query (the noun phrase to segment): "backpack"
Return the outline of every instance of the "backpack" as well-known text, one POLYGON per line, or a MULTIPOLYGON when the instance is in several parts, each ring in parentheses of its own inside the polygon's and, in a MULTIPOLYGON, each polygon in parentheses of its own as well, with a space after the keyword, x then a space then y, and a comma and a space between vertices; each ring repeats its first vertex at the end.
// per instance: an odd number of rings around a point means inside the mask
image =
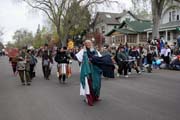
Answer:
POLYGON ((33 56, 31 56, 30 61, 30 65, 35 65, 37 63, 37 59, 33 56))

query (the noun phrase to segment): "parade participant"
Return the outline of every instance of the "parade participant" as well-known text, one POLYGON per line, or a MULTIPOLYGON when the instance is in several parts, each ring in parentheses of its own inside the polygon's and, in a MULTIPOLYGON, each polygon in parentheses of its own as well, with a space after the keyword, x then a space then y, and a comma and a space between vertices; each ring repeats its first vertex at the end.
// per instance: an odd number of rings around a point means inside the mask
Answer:
POLYGON ((25 51, 26 50, 24 47, 19 57, 19 59, 17 67, 18 71, 22 84, 22 85, 26 85, 24 84, 26 83, 28 86, 32 84, 30 84, 31 81, 30 76, 29 72, 30 74, 30 50, 27 50, 27 54, 25 51), (24 75, 26 79, 26 81, 24 80, 24 75))
POLYGON ((118 71, 121 76, 124 72, 124 76, 127 77, 128 77, 127 73, 128 69, 128 56, 125 51, 125 49, 122 45, 122 47, 120 47, 118 52, 117 55, 117 60, 119 61, 118 64, 119 69, 118 70, 118 71))
POLYGON ((44 77, 46 80, 49 80, 49 78, 51 71, 50 64, 53 64, 52 54, 48 47, 48 44, 45 44, 44 47, 44 49, 42 53, 42 66, 44 77))
POLYGON ((25 85, 24 75, 25 73, 25 63, 24 58, 20 57, 18 59, 17 68, 19 75, 22 85, 25 85))
POLYGON ((62 81, 64 84, 67 76, 67 72, 69 71, 67 71, 69 66, 68 65, 70 58, 67 53, 66 50, 68 48, 64 47, 63 48, 59 48, 57 51, 56 55, 55 56, 55 61, 59 64, 57 65, 58 73, 58 77, 61 84, 62 81))
POLYGON ((91 63, 92 57, 95 56, 101 56, 99 52, 93 48, 93 44, 90 40, 86 40, 84 43, 84 48, 76 54, 77 59, 81 62, 81 66, 80 81, 80 95, 86 96, 86 100, 85 100, 88 104, 89 106, 93 106, 93 103, 99 100, 101 84, 101 70, 95 65, 91 63))
POLYGON ((12 66, 13 74, 16 75, 17 70, 17 66, 18 58, 16 57, 11 57, 9 58, 9 62, 10 62, 12 66))
POLYGON ((140 58, 140 54, 138 50, 137 50, 135 46, 132 46, 129 51, 129 55, 132 60, 133 58, 133 60, 129 65, 129 73, 131 73, 131 69, 134 68, 135 69, 137 73, 141 73, 138 68, 137 62, 137 58, 138 60, 140 58))
POLYGON ((17 71, 16 66, 17 68, 18 57, 17 57, 19 54, 19 52, 18 48, 12 48, 8 49, 7 53, 8 51, 9 62, 11 63, 12 67, 12 69, 15 76, 16 74, 16 69, 17 71))
POLYGON ((31 50, 30 53, 30 75, 31 81, 35 76, 35 70, 34 69, 37 63, 37 60, 34 54, 34 50, 31 50))
POLYGON ((27 83, 27 85, 31 85, 30 82, 31 82, 30 73, 30 54, 31 50, 27 50, 26 54, 25 55, 25 75, 27 83))

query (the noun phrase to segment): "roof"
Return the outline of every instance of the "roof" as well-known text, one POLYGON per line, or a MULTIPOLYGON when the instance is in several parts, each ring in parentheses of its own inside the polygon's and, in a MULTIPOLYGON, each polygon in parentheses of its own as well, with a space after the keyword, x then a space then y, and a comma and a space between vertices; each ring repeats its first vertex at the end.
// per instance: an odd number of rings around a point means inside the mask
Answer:
POLYGON ((128 11, 124 10, 123 12, 119 14, 119 16, 115 19, 118 19, 122 17, 127 14, 129 14, 137 20, 144 21, 152 21, 149 19, 143 17, 145 16, 141 16, 133 14, 131 11, 128 11))
POLYGON ((167 28, 172 27, 176 27, 180 26, 180 21, 172 21, 174 22, 170 22, 165 24, 161 24, 160 27, 161 28, 167 28))
POLYGON ((119 13, 104 12, 98 12, 95 19, 94 24, 98 21, 98 17, 99 19, 99 21, 104 23, 108 25, 120 25, 121 23, 120 24, 119 19, 126 15, 127 14, 129 14, 133 17, 138 21, 150 22, 150 20, 143 19, 138 16, 134 15, 132 12, 124 10, 123 12, 119 13))
POLYGON ((119 29, 116 28, 112 29, 108 34, 107 32, 106 36, 110 36, 112 33, 117 32, 124 34, 137 34, 137 32, 127 29, 122 29, 124 28, 119 29))
MULTIPOLYGON (((169 22, 165 24, 161 24, 160 27, 160 29, 175 28, 180 27, 180 21, 171 21, 173 22, 169 22)), ((145 30, 146 31, 152 31, 152 25, 150 28, 145 30)))
POLYGON ((135 34, 143 32, 145 32, 145 29, 147 29, 151 27, 152 23, 151 22, 139 21, 129 21, 127 20, 123 22, 119 27, 120 28, 115 28, 108 33, 107 32, 106 36, 110 36, 112 33, 116 32, 120 32, 126 34, 135 34), (127 24, 128 28, 123 28, 125 24, 126 26, 127 24), (127 29, 130 28, 132 29, 127 29))
POLYGON ((98 12, 96 17, 102 18, 101 19, 102 21, 107 24, 114 25, 119 25, 120 24, 116 18, 120 13, 116 13, 102 12, 98 12))
POLYGON ((150 28, 152 24, 151 22, 143 21, 131 21, 125 20, 127 21, 124 21, 127 25, 135 31, 138 32, 144 32, 146 28, 147 29, 150 28))

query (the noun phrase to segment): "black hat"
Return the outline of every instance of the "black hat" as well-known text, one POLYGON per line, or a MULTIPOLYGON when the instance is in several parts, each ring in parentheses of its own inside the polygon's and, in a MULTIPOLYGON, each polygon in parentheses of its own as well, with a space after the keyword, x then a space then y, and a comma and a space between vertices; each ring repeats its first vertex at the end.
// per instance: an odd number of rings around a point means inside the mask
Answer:
POLYGON ((65 46, 62 48, 65 50, 67 50, 67 47, 65 46))
POLYGON ((47 42, 46 44, 45 42, 44 46, 48 46, 47 42))

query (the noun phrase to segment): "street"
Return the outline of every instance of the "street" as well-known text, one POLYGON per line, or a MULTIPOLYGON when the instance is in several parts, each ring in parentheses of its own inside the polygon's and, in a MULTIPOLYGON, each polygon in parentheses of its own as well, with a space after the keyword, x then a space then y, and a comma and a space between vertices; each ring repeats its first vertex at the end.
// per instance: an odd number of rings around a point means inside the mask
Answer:
POLYGON ((71 78, 69 78, 66 84, 59 84, 56 74, 56 65, 54 64, 50 80, 44 80, 41 68, 41 62, 39 61, 36 67, 36 78, 32 82, 32 86, 22 86, 20 82, 19 76, 14 76, 11 69, 11 65, 10 65, 7 57, 0 57, 0 120, 180 120, 180 75, 178 71, 160 70, 154 70, 153 73, 142 73, 142 75, 135 74, 135 72, 127 78, 122 77, 113 79, 107 79, 103 78, 102 81, 101 97, 102 101, 98 102, 92 107, 88 106, 83 100, 84 98, 79 95, 79 68, 77 62, 73 62, 72 69, 73 67, 73 73, 71 78))

